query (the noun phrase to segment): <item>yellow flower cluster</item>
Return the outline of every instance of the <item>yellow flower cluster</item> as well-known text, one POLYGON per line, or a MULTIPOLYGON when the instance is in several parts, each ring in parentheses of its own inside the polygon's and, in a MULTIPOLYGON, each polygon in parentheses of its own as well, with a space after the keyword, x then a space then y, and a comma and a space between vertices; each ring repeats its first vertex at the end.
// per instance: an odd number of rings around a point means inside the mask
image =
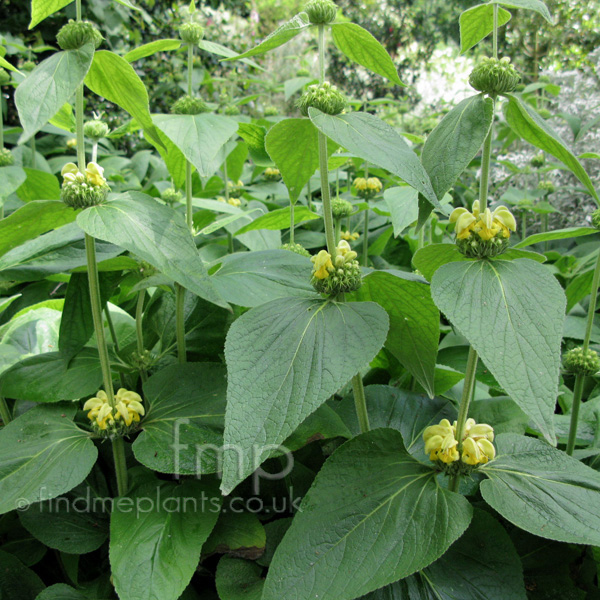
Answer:
POLYGON ((425 450, 429 455, 431 461, 440 461, 446 464, 455 462, 461 459, 463 463, 472 466, 486 463, 495 457, 495 448, 492 443, 494 439, 494 430, 489 424, 477 424, 474 419, 469 418, 466 422, 461 448, 456 437, 456 421, 451 425, 447 419, 443 419, 438 425, 429 426, 424 430, 423 437, 425 444, 425 450))
POLYGON ((360 235, 358 232, 342 231, 340 235, 341 239, 348 241, 355 241, 359 239, 360 235))
POLYGON ((316 255, 311 257, 311 262, 313 262, 313 276, 318 279, 325 279, 335 273, 336 269, 343 269, 343 267, 356 259, 357 253, 353 251, 347 241, 341 239, 336 248, 335 267, 330 254, 326 250, 322 250, 316 255))
POLYGON ((97 187, 102 187, 108 185, 103 175, 104 169, 94 162, 89 162, 85 170, 85 173, 81 173, 78 168, 73 162, 68 163, 62 168, 61 173, 64 185, 75 183, 85 183, 97 187))
POLYGON ((217 197, 217 201, 230 204, 230 205, 235 206, 240 206, 241 202, 239 198, 233 197, 229 198, 229 200, 226 200, 226 198, 222 196, 218 196, 220 197, 217 197))
POLYGON ((280 178, 280 173, 279 169, 271 167, 267 167, 264 172, 264 174, 265 178, 272 181, 276 180, 280 178))
POLYGON ((477 234, 481 240, 487 241, 497 237, 510 238, 510 231, 516 231, 516 222, 514 217, 507 207, 503 206, 497 207, 493 212, 488 208, 482 213, 480 213, 480 204, 477 199, 473 204, 473 209, 471 213, 464 207, 456 208, 450 215, 450 223, 456 223, 456 235, 458 240, 469 239, 473 233, 477 234))
POLYGON ((108 430, 125 432, 131 425, 139 422, 141 416, 144 416, 145 410, 142 404, 143 401, 140 395, 135 392, 120 388, 115 396, 115 408, 112 407, 105 391, 100 390, 95 397, 88 399, 84 405, 83 410, 88 411, 88 418, 92 423, 95 429, 103 432, 108 430))
POLYGON ((357 194, 361 197, 365 198, 369 198, 374 196, 381 192, 383 188, 381 181, 375 177, 371 177, 367 179, 360 177, 353 180, 353 187, 357 190, 357 194))

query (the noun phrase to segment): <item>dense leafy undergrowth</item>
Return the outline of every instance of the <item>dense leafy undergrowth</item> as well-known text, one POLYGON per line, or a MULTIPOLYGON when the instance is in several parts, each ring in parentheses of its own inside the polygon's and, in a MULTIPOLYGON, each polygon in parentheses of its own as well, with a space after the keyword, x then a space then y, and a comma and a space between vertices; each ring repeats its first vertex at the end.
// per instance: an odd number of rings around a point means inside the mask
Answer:
MULTIPOLYGON (((600 444, 596 301, 600 276, 599 213, 580 218, 592 225, 551 230, 552 170, 570 172, 580 192, 598 203, 598 194, 581 161, 598 159, 592 152, 578 157, 547 122, 547 81, 525 82, 498 47, 498 33, 516 9, 535 12, 548 27, 553 18, 540 0, 496 0, 470 8, 460 18, 462 51, 490 42, 490 56, 479 60, 469 79, 474 93, 449 110, 427 137, 404 133, 353 103, 326 81, 328 43, 358 66, 402 87, 393 60, 369 32, 344 18, 331 0, 314 0, 259 44, 243 54, 204 39, 193 2, 179 28, 180 39, 158 39, 121 55, 101 49, 102 31, 83 19, 81 1, 75 1, 76 17, 57 33, 58 51, 24 71, 0 57, 3 100, 13 95, 22 127, 0 129, 0 171, 0 598, 8 600, 94 599, 347 600, 503 600, 600 597, 600 444), (304 34, 317 35, 316 69, 286 83, 286 95, 300 97, 293 117, 245 112, 255 98, 205 94, 219 82, 197 78, 198 57, 209 54, 257 71, 262 55, 304 34), (154 114, 135 63, 158 53, 188 63, 184 91, 168 114, 154 114), (539 151, 525 170, 503 159, 505 169, 537 175, 537 189, 508 188, 500 199, 491 169, 505 150, 527 143, 539 151), (84 108, 94 94, 130 116, 116 131, 84 108), (149 146, 128 157, 118 148, 127 135, 145 139, 149 146)), ((70 3, 66 0, 33 0, 31 28, 70 3)))

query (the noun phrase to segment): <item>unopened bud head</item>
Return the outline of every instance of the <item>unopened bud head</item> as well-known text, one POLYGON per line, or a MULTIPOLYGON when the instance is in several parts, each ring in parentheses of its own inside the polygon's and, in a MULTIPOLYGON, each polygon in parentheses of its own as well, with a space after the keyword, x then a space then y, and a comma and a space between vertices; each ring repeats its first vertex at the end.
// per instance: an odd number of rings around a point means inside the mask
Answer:
POLYGON ((183 115, 197 115, 208 111, 209 109, 202 99, 186 95, 174 102, 170 109, 171 113, 183 115))
POLYGON ((93 43, 96 49, 100 46, 104 38, 94 23, 87 21, 78 21, 70 20, 67 24, 62 27, 57 35, 57 42, 62 50, 77 50, 89 43, 93 43))
POLYGON ((200 24, 189 22, 182 24, 179 28, 179 35, 183 42, 187 44, 197 45, 203 38, 204 34, 204 29, 200 24))
POLYGON ((108 126, 104 122, 100 120, 93 120, 87 121, 84 125, 84 136, 93 140, 93 141, 97 141, 105 137, 109 134, 110 130, 108 126))
POLYGON ((331 0, 311 0, 305 5, 304 10, 308 16, 310 23, 316 25, 326 25, 331 23, 335 20, 337 13, 337 5, 331 0))
POLYGON ((477 90, 492 96, 507 93, 514 91, 520 79, 520 75, 511 63, 508 57, 500 59, 485 57, 476 65, 469 78, 469 82, 472 87, 477 90))
POLYGON ((329 115, 336 115, 342 113, 347 105, 346 99, 336 86, 332 85, 327 81, 320 85, 311 85, 298 101, 298 108, 303 116, 308 116, 309 108, 313 107, 329 115))

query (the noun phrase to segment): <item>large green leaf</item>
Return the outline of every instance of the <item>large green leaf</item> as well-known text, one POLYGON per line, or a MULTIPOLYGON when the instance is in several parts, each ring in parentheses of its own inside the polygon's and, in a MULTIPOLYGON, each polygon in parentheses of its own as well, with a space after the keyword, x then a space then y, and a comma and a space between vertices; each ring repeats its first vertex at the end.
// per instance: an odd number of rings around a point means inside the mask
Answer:
POLYGON ((515 244, 514 248, 522 248, 546 241, 566 239, 590 235, 598 233, 598 230, 592 227, 573 227, 547 232, 543 232, 531 235, 527 237, 523 240, 515 244))
POLYGON ((397 85, 404 86, 398 75, 397 69, 387 51, 375 37, 361 26, 348 21, 347 23, 334 23, 331 27, 333 41, 337 48, 352 61, 386 78, 397 85))
POLYGON ((229 553, 240 558, 256 559, 263 555, 266 544, 266 533, 265 528, 257 516, 252 513, 238 511, 223 511, 214 529, 202 549, 202 554, 206 555, 214 553, 229 553))
POLYGON ((397 237, 402 234, 404 230, 418 219, 418 191, 409 186, 398 187, 388 188, 384 193, 384 198, 390 211, 392 223, 394 230, 394 236, 397 237))
POLYGON ((47 123, 75 93, 77 87, 81 85, 91 64, 94 53, 94 44, 87 44, 80 49, 58 52, 42 62, 21 82, 15 93, 15 100, 20 120, 24 129, 19 141, 23 143, 27 141, 47 123))
POLYGON ((176 145, 186 158, 197 170, 202 177, 206 177, 212 175, 214 171, 213 164, 223 145, 237 132, 238 126, 235 121, 223 116, 206 113, 197 115, 156 115, 152 118, 156 126, 176 145))
POLYGON ((152 376, 144 385, 145 398, 150 405, 142 425, 143 431, 134 442, 133 449, 136 458, 147 467, 162 473, 196 475, 215 472, 218 467, 215 457, 214 448, 222 445, 222 435, 224 423, 226 392, 226 373, 223 365, 207 363, 191 363, 182 365, 172 365, 152 376))
MULTIPOLYGON (((199 41, 198 46, 200 49, 215 55, 239 60, 237 52, 216 42, 204 39, 199 41)), ((265 69, 253 60, 247 59, 241 59, 241 62, 250 66, 260 71, 265 71, 265 69)))
POLYGON ((536 12, 542 16, 551 24, 554 25, 553 19, 545 3, 540 0, 490 0, 490 4, 497 4, 511 8, 520 8, 536 12))
POLYGON ((29 29, 33 28, 47 17, 64 7, 70 4, 74 0, 32 0, 31 5, 31 21, 29 25, 29 29))
POLYGON ((566 301, 562 288, 550 271, 539 263, 524 258, 512 261, 484 261, 449 263, 439 268, 432 278, 432 296, 437 305, 453 324, 472 344, 498 382, 524 411, 531 417, 535 425, 551 443, 555 443, 553 417, 558 390, 561 345, 566 301))
POLYGON ((477 154, 482 146, 491 126, 493 118, 493 101, 482 94, 467 98, 454 107, 440 122, 428 136, 422 151, 421 160, 429 176, 437 197, 441 199, 452 187, 458 178, 477 154))
POLYGON ((25 170, 17 166, 6 166, 4 167, 0 167, 0 188, 2 191, 0 194, 0 201, 4 198, 6 198, 20 187, 25 181, 27 177, 25 170))
POLYGON ((492 516, 480 509, 474 509, 472 522, 467 530, 448 550, 443 556, 423 571, 364 597, 360 600, 527 600, 520 559, 507 532, 492 516))
POLYGON ((60 185, 57 177, 48 172, 28 168, 23 169, 27 176, 26 180, 16 191, 17 195, 22 202, 28 202, 36 200, 60 200, 60 185))
POLYGON ((388 328, 388 316, 381 307, 373 303, 339 303, 331 301, 282 298, 252 309, 235 321, 228 333, 225 348, 225 354, 228 367, 228 393, 225 434, 225 444, 235 445, 239 453, 225 453, 222 489, 227 494, 241 481, 255 470, 268 455, 262 456, 262 449, 271 445, 281 444, 303 421, 373 358, 385 342, 388 328))
POLYGON ((180 484, 169 482, 151 482, 141 486, 115 503, 111 517, 110 540, 110 560, 114 585, 121 600, 177 600, 188 585, 198 565, 202 546, 216 523, 220 510, 221 500, 216 484, 204 478, 202 481, 188 480, 180 484))
POLYGON ((96 51, 89 71, 85 79, 85 85, 94 93, 119 106, 131 115, 154 141, 160 145, 161 141, 156 132, 149 110, 148 93, 143 83, 131 65, 125 59, 110 51, 96 51))
POLYGON ((126 53, 123 57, 127 62, 131 63, 143 58, 150 56, 158 52, 162 52, 180 49, 183 41, 176 39, 161 39, 148 43, 144 44, 126 53))
POLYGON ((3 600, 35 600, 44 588, 44 584, 35 572, 26 567, 15 555, 0 550, 0 597, 3 600))
POLYGON ((282 120, 271 128, 265 138, 265 144, 267 152, 279 169, 283 180, 289 191, 291 201, 296 202, 303 189, 319 166, 318 143, 318 131, 309 119, 295 118, 282 120))
MULTIPOLYGON (((459 17, 461 49, 461 53, 464 53, 492 33, 494 26, 494 6, 489 3, 475 6, 466 10, 459 17)), ((504 26, 511 18, 511 13, 499 7, 498 12, 498 26, 504 26)))
POLYGON ((441 556, 469 525, 472 513, 471 505, 464 497, 441 488, 437 482, 435 471, 412 458, 405 449, 400 433, 391 429, 377 429, 361 435, 341 446, 324 465, 304 499, 301 508, 274 555, 265 584, 263 600, 307 600, 317 598, 321 600, 350 600, 398 580, 426 567, 441 556))
POLYGON ((228 58, 225 60, 237 60, 265 53, 286 43, 311 26, 306 13, 301 12, 275 30, 259 44, 253 48, 245 52, 234 57, 228 58))
POLYGON ((248 146, 252 161, 258 166, 265 166, 263 167, 273 166, 273 162, 265 150, 265 146, 266 128, 252 123, 240 123, 238 129, 239 136, 245 141, 248 146))
POLYGON ((102 379, 102 375, 97 350, 90 348, 86 348, 70 360, 58 352, 50 352, 29 357, 22 360, 3 373, 0 379, 0 394, 7 397, 35 402, 58 402, 64 400, 75 400, 94 393, 99 389, 102 379))
POLYGON ((87 209, 78 215, 77 224, 90 235, 115 244, 129 251, 158 268, 162 273, 201 297, 220 306, 227 307, 227 303, 222 300, 208 276, 193 239, 182 217, 171 209, 142 193, 130 192, 104 204, 87 209))
MULTIPOLYGON (((246 225, 236 232, 236 235, 240 235, 248 231, 263 229, 276 230, 288 229, 291 224, 291 207, 286 207, 271 211, 253 220, 252 223, 246 225)), ((298 224, 307 221, 321 218, 321 216, 311 211, 306 206, 297 206, 294 210, 294 224, 298 224)))
POLYGON ((90 471, 96 460, 98 452, 90 438, 90 434, 81 430, 71 421, 75 413, 75 407, 58 405, 35 407, 5 426, 0 432, 0 514, 16 509, 22 510, 32 503, 51 499, 70 490, 83 481, 90 471))
MULTIPOLYGON (((424 459, 424 444, 422 438, 423 431, 427 426, 438 423, 441 419, 446 418, 451 422, 456 419, 457 410, 450 401, 439 397, 429 398, 423 394, 411 392, 387 385, 370 385, 365 387, 366 402, 371 429, 384 428, 392 428, 398 430, 402 435, 405 447, 413 455, 424 459)), ((340 402, 332 402, 331 404, 349 427, 353 434, 357 435, 360 431, 354 400, 352 396, 348 395, 340 402)))
POLYGON ((82 554, 94 551, 101 547, 108 537, 109 521, 108 517, 106 492, 104 488, 98 490, 86 481, 69 492, 55 499, 33 504, 19 513, 20 520, 25 529, 48 547, 72 554, 82 554))
POLYGON ((388 124, 371 114, 358 112, 331 116, 312 108, 309 110, 311 121, 328 137, 345 148, 352 154, 388 170, 419 191, 431 203, 436 207, 440 206, 428 174, 416 155, 406 142, 403 137, 388 124))
POLYGON ((285 250, 264 250, 266 251, 245 252, 224 257, 220 268, 212 278, 214 285, 226 301, 239 306, 252 307, 260 305, 275 299, 293 296, 307 298, 315 297, 316 292, 309 282, 312 266, 308 258, 285 250))
POLYGON ((585 170, 575 155, 561 138, 535 110, 526 104, 522 103, 518 97, 508 94, 509 102, 504 110, 508 124, 518 136, 540 149, 550 154, 559 160, 575 175, 597 202, 600 204, 600 200, 592 182, 585 170))
POLYGON ((217 567, 215 583, 218 591, 220 600, 261 600, 264 584, 264 580, 261 576, 262 568, 255 563, 239 558, 226 557, 221 558, 217 567))
POLYGON ((434 377, 439 338, 439 312, 432 299, 428 284, 418 277, 400 273, 396 274, 381 272, 374 272, 364 278, 362 287, 352 296, 357 300, 376 302, 387 311, 390 321, 390 327, 385 346, 424 388, 431 398, 434 394, 434 377))
POLYGON ((145 138, 154 146, 159 153, 165 164, 173 181, 173 184, 178 188, 183 188, 185 184, 186 168, 186 160, 180 149, 164 134, 157 128, 155 132, 160 142, 160 144, 150 136, 145 133, 145 138))
POLYGON ((46 232, 60 227, 75 220, 77 214, 74 210, 58 200, 40 200, 26 204, 0 221, 0 256, 19 245, 46 232))
POLYGON ((47 588, 36 597, 36 600, 86 600, 87 598, 84 594, 73 588, 65 584, 56 584, 47 588))
POLYGON ((600 545, 600 473, 540 440, 511 434, 501 434, 495 439, 499 455, 481 469, 490 478, 481 484, 481 492, 485 500, 505 518, 523 529, 541 537, 578 544, 600 545))

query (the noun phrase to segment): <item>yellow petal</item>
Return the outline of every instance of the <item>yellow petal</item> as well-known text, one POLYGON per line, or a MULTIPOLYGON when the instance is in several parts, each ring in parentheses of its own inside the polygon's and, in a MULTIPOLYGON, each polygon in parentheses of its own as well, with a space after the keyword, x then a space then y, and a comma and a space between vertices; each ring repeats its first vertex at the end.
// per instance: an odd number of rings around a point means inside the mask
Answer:
POLYGON ((480 204, 479 200, 475 200, 472 206, 472 212, 475 217, 478 217, 480 212, 480 204))
POLYGON ((463 207, 459 207, 454 209, 450 215, 449 219, 450 223, 455 223, 459 218, 461 216, 466 213, 470 214, 468 210, 463 207))
POLYGON ((472 214, 467 211, 460 215, 456 222, 456 233, 458 238, 462 239, 465 237, 469 237, 472 227, 476 222, 476 217, 472 214))
POLYGON ((512 213, 506 208, 506 207, 502 206, 497 208, 494 212, 494 218, 498 221, 508 229, 512 231, 516 231, 516 221, 512 213))
POLYGON ((486 458, 486 462, 495 458, 496 454, 495 448, 491 442, 487 439, 480 439, 477 443, 481 451, 486 458))
POLYGON ((61 175, 64 177, 66 174, 70 174, 74 175, 78 173, 79 171, 77 165, 71 162, 65 164, 61 171, 61 175))

